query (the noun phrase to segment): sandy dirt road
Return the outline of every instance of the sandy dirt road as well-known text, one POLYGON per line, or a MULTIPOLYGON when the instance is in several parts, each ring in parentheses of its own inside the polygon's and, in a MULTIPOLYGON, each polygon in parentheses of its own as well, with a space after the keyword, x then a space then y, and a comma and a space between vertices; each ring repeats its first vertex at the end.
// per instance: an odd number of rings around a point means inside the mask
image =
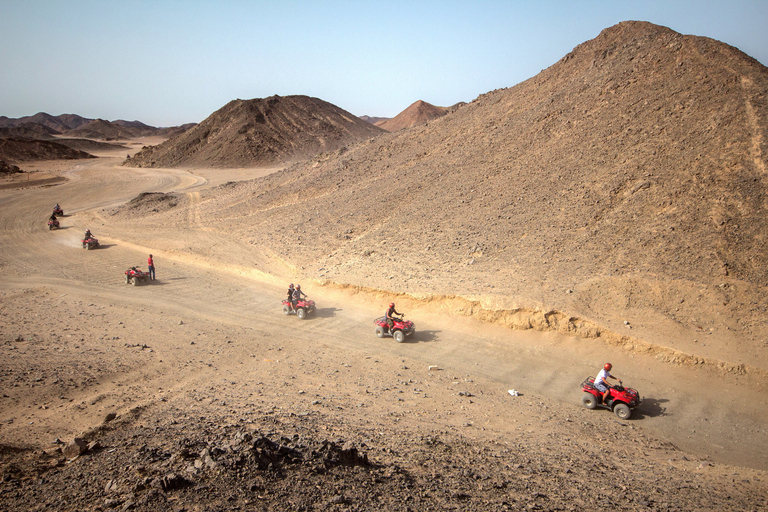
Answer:
MULTIPOLYGON (((624 383, 638 389, 645 400, 630 422, 634 430, 663 439, 696 456, 745 467, 768 469, 768 404, 761 379, 678 366, 625 352, 600 342, 532 331, 515 331, 448 314, 441 305, 398 297, 398 308, 416 323, 417 335, 403 344, 374 337, 372 319, 381 314, 393 295, 313 283, 306 275, 301 284, 319 306, 316 316, 304 321, 281 315, 280 303, 287 281, 301 279, 302 272, 279 263, 264 265, 258 246, 212 232, 197 221, 195 196, 199 188, 254 175, 248 172, 212 173, 116 167, 120 157, 73 162, 60 173, 68 179, 61 185, 0 191, 0 303, 2 307, 2 378, 4 393, 0 407, 0 443, 45 445, 55 438, 68 438, 99 423, 107 411, 121 412, 161 401, 193 400, 204 390, 227 399, 228 408, 245 408, 254 403, 306 410, 319 401, 352 414, 415 425, 440 423, 449 429, 475 425, 478 438, 511 438, 537 430, 506 390, 515 388, 563 422, 617 422, 608 411, 586 411, 579 406, 579 383, 609 359, 624 383), (187 194, 189 213, 186 224, 138 230, 115 221, 108 211, 146 191, 187 194), (147 254, 153 252, 159 280, 148 286, 125 286, 123 271, 134 264, 146 269, 147 254), (61 230, 48 232, 44 221, 57 201, 65 209, 61 230), (80 249, 80 237, 89 227, 103 246, 96 251, 80 249), (474 400, 455 401, 458 391, 471 388, 474 400)), ((564 423, 562 433, 573 428, 564 423)))

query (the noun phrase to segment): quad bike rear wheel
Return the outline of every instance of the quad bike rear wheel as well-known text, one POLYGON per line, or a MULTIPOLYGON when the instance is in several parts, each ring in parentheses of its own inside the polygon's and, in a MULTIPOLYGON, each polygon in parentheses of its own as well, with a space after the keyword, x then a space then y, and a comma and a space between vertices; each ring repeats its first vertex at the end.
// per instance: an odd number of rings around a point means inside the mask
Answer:
POLYGON ((130 283, 130 278, 126 273, 125 278, 125 283, 128 284, 130 283))
POLYGON ((136 277, 132 277, 131 279, 131 283, 133 286, 137 286, 139 283, 139 279, 136 277))
POLYGON ((403 343, 405 340, 405 335, 402 330, 398 330, 394 331, 393 336, 394 340, 398 343, 403 343))
POLYGON ((613 412, 621 419, 626 420, 630 418, 631 414, 631 409, 625 403, 620 403, 614 406, 613 412))
POLYGON ((284 315, 290 315, 291 311, 291 308, 287 305, 283 305, 283 306, 282 310, 284 315))
POLYGON ((593 394, 586 392, 582 396, 582 405, 588 409, 595 409, 597 406, 597 398, 593 394))
POLYGON ((375 330, 376 337, 383 338, 385 334, 384 331, 384 330, 381 326, 377 326, 375 330))
POLYGON ((307 314, 305 309, 303 308, 298 308, 296 312, 298 318, 302 320, 306 318, 307 314))

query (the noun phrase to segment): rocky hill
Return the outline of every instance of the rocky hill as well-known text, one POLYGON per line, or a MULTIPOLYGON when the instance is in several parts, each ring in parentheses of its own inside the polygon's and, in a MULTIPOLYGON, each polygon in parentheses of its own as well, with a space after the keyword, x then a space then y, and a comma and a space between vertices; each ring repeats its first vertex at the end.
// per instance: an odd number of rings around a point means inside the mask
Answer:
POLYGON ((158 129, 136 122, 129 123, 122 121, 118 121, 112 122, 100 119, 96 119, 73 130, 67 132, 67 136, 79 138, 114 140, 122 140, 149 135, 157 133, 158 129))
MULTIPOLYGON (((619 333, 614 342, 639 350, 657 350, 660 357, 696 364, 707 362, 740 371, 758 366, 766 372, 763 341, 768 338, 767 175, 768 69, 733 47, 711 39, 684 35, 646 22, 624 22, 601 32, 534 77, 511 88, 489 92, 449 115, 402 133, 390 133, 260 179, 213 190, 205 199, 216 213, 205 218, 206 224, 246 240, 270 240, 261 248, 306 270, 307 276, 397 292, 462 297, 457 310, 517 326, 554 328, 591 337, 619 333), (710 337, 704 347, 699 341, 704 332, 710 337), (674 337, 659 334, 662 324, 674 337)), ((220 153, 214 162, 243 161, 220 153)), ((204 133, 211 139, 214 127, 205 122, 204 133)), ((157 159, 158 166, 179 161, 157 159)), ((225 109, 246 108, 236 102, 225 109)))
POLYGON ((61 133, 42 124, 32 123, 22 123, 13 126, 5 127, 0 127, 0 138, 30 138, 46 140, 53 139, 55 135, 61 133))
POLYGON ((0 159, 8 163, 18 163, 36 160, 77 159, 88 158, 94 158, 94 156, 81 150, 72 148, 67 145, 48 140, 5 138, 0 138, 0 159))
POLYGON ((354 142, 371 138, 381 134, 382 130, 335 106, 319 99, 305 96, 273 96, 266 99, 234 100, 215 112, 205 120, 190 130, 159 145, 145 148, 128 161, 125 165, 145 167, 172 167, 181 165, 211 167, 239 167, 276 165, 305 159, 325 151, 333 151, 354 142))
POLYGON ((424 124, 447 114, 452 109, 444 107, 438 107, 420 100, 415 102, 395 117, 391 119, 382 120, 375 122, 376 126, 391 132, 424 124))

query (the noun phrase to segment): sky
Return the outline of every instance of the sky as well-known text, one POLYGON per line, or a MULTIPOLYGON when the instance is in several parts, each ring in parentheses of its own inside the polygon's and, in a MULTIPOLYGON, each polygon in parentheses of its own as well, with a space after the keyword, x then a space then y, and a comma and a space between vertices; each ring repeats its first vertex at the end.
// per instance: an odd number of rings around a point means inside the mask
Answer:
POLYGON ((266 1, 256 0, 0 0, 0 114, 14 118, 45 112, 54 115, 74 113, 88 118, 136 120, 158 127, 201 121, 232 100, 300 94, 317 97, 359 116, 393 117, 419 99, 440 107, 471 100, 491 90, 514 86, 552 65, 578 45, 597 36, 600 31, 624 20, 648 21, 687 34, 710 37, 736 47, 766 65, 768 60, 768 0, 569 0, 475 0, 471 1, 301 0, 266 1))

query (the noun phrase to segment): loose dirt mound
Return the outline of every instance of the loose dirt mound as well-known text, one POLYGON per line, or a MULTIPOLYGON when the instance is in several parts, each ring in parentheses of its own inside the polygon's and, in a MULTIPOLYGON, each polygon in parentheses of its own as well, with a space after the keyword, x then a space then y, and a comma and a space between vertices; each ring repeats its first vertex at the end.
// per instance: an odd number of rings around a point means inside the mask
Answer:
POLYGON ((182 165, 206 167, 244 167, 265 166, 305 159, 324 151, 332 151, 354 142, 377 136, 384 131, 323 100, 304 96, 274 96, 266 99, 234 100, 188 131, 157 146, 145 148, 128 161, 126 165, 142 167, 174 167, 182 165))
POLYGON ((119 211, 128 212, 129 216, 139 217, 167 211, 178 206, 180 201, 186 203, 186 199, 176 194, 170 193, 142 193, 122 207, 119 211))
POLYGON ((428 122, 441 117, 448 113, 451 109, 444 107, 438 107, 420 100, 415 102, 394 118, 378 121, 374 125, 391 132, 424 124, 428 122))
POLYGON ((0 160, 0 173, 5 174, 9 174, 20 173, 23 171, 19 167, 14 165, 10 165, 6 162, 4 160, 0 160))

